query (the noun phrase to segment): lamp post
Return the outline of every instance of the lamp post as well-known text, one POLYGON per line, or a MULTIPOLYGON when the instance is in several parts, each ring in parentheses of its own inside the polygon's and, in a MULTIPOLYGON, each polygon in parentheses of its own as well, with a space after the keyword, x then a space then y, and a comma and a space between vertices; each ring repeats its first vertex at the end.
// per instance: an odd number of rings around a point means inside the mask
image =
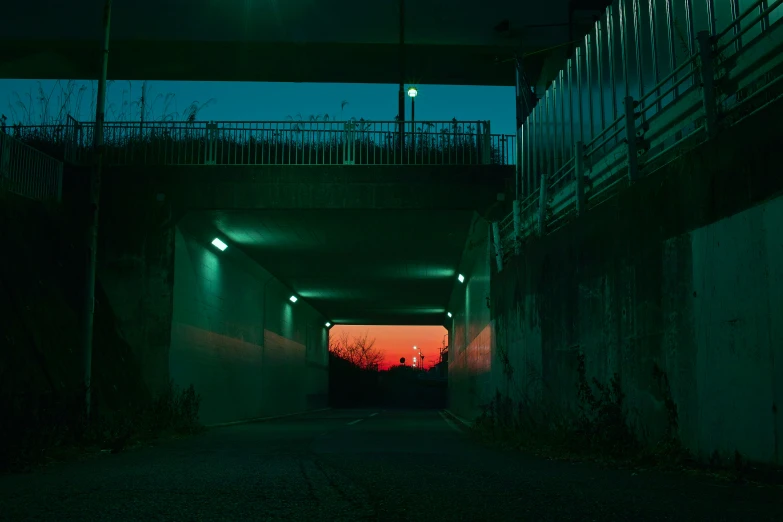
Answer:
POLYGON ((411 123, 415 122, 415 99, 418 94, 418 89, 414 86, 410 86, 407 93, 411 100, 412 105, 411 106, 411 123))
POLYGON ((417 348, 418 347, 414 345, 413 350, 418 352, 418 358, 422 371, 424 368, 424 357, 421 353, 421 350, 417 348))
POLYGON ((405 66, 405 0, 399 0, 399 73, 398 114, 399 119, 398 126, 400 159, 402 160, 404 149, 404 138, 405 106, 404 99, 405 95, 404 90, 405 66))
POLYGON ((408 88, 407 94, 411 100, 411 133, 413 145, 414 155, 414 163, 416 156, 416 148, 415 125, 415 99, 418 93, 416 86, 412 86, 408 88))

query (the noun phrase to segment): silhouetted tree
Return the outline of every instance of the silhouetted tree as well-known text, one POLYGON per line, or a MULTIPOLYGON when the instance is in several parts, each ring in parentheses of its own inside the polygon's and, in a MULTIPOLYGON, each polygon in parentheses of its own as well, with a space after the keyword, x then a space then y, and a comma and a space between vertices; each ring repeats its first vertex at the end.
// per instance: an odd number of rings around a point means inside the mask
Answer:
POLYGON ((348 361, 362 369, 377 370, 380 364, 383 360, 383 355, 381 351, 374 347, 375 339, 369 339, 368 334, 351 338, 347 331, 330 339, 329 351, 334 355, 348 361))

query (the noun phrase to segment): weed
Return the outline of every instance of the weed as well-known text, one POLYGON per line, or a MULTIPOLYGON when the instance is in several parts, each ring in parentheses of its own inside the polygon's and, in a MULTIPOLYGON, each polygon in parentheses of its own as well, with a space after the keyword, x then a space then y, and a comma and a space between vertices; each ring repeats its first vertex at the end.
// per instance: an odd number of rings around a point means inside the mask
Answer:
POLYGON ((615 374, 608 384, 604 385, 594 378, 591 383, 587 379, 584 354, 578 354, 577 359, 577 390, 578 403, 576 415, 571 417, 559 416, 549 408, 543 408, 524 400, 516 403, 510 398, 497 391, 494 398, 482 407, 482 412, 475 424, 475 432, 480 438, 524 448, 538 454, 556 458, 586 457, 590 456, 615 460, 626 459, 639 452, 640 446, 628 424, 624 410, 624 394, 621 388, 619 376, 615 374))
MULTIPOLYGON (((455 132, 430 133, 418 130, 414 140, 409 134, 400 148, 400 134, 390 131, 367 130, 372 122, 362 121, 349 139, 344 131, 304 127, 297 121, 274 125, 270 128, 246 129, 229 127, 219 128, 213 136, 201 121, 159 123, 111 123, 105 128, 104 161, 110 165, 156 165, 179 164, 199 165, 208 163, 261 165, 266 164, 341 164, 348 161, 358 164, 413 164, 438 165, 479 164, 481 160, 479 138, 470 128, 464 127, 455 132)), ((92 160, 93 125, 72 123, 43 126, 12 125, 12 135, 21 141, 54 157, 74 163, 89 164, 92 160)), ((493 137, 489 161, 497 165, 508 164, 512 159, 509 152, 493 137)))
POLYGON ((87 417, 84 405, 84 393, 68 395, 58 394, 49 394, 37 396, 19 394, 1 398, 0 415, 4 419, 5 427, 0 433, 0 470, 20 471, 68 455, 100 450, 118 452, 136 443, 150 440, 167 435, 197 433, 201 428, 198 418, 200 398, 192 385, 181 391, 170 382, 168 388, 149 404, 121 411, 103 412, 87 417))
POLYGON ((662 396, 667 415, 665 434, 654 444, 642 444, 629 427, 624 410, 625 395, 621 388, 619 376, 615 373, 606 386, 594 378, 591 382, 587 379, 584 354, 577 355, 577 415, 569 417, 556 417, 551 409, 532 404, 524 399, 516 403, 508 396, 497 391, 491 401, 483 405, 472 432, 480 440, 492 444, 519 449, 550 459, 577 459, 626 466, 641 470, 650 468, 705 474, 717 479, 762 484, 783 484, 783 476, 779 467, 751 463, 738 450, 729 456, 713 452, 707 463, 700 463, 685 449, 679 438, 679 416, 666 373, 655 363, 652 368, 652 376, 662 396))
POLYGON ((616 457, 626 456, 638 449, 638 441, 628 426, 623 406, 625 395, 621 387, 619 375, 615 372, 608 385, 603 385, 594 377, 591 386, 587 379, 584 354, 580 353, 578 357, 578 378, 579 416, 577 422, 577 428, 587 448, 616 457), (592 391, 593 385, 597 392, 592 391))

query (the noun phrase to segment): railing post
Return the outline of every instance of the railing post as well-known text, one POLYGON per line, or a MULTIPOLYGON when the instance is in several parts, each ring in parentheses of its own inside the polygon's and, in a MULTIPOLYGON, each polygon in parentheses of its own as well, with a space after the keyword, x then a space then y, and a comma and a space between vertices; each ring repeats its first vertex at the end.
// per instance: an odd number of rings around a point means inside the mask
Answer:
POLYGON ((217 124, 213 122, 209 122, 206 124, 207 136, 207 147, 206 154, 205 165, 216 165, 216 144, 217 124))
POLYGON ((708 139, 714 137, 717 132, 717 110, 714 83, 714 60, 712 44, 712 37, 708 31, 700 31, 697 35, 699 48, 700 66, 702 89, 703 104, 705 112, 705 128, 708 139))
POLYGON ((638 156, 637 147, 636 124, 636 116, 634 111, 636 103, 632 96, 626 96, 624 100, 626 135, 627 154, 628 168, 628 178, 631 183, 638 178, 638 156))
POLYGON ((499 224, 496 220, 492 224, 492 230, 493 240, 495 248, 496 261, 497 267, 498 272, 501 272, 503 267, 503 255, 499 224))
POLYGON ((75 163, 82 161, 82 157, 81 153, 82 149, 82 144, 84 141, 84 125, 73 119, 70 126, 72 129, 69 143, 65 146, 70 147, 70 157, 66 157, 66 159, 75 163))
POLYGON ((355 165, 355 139, 354 132, 355 128, 353 122, 346 122, 344 126, 345 135, 343 155, 343 165, 355 165))
POLYGON ((582 141, 578 141, 574 146, 574 171, 576 186, 576 205, 577 215, 582 216, 585 210, 584 173, 584 147, 582 141))
POLYGON ((4 131, 0 133, 0 178, 8 177, 10 180, 10 156, 11 142, 7 137, 8 135, 4 131))
POLYGON ((540 177, 539 206, 538 213, 538 233, 541 237, 546 233, 546 228, 547 198, 548 200, 547 191, 547 181, 546 177, 543 173, 540 177))
POLYGON ((520 246, 519 241, 522 236, 522 232, 521 227, 522 227, 521 218, 521 201, 517 199, 513 201, 513 216, 514 238, 514 242, 515 254, 518 255, 520 254, 520 246))

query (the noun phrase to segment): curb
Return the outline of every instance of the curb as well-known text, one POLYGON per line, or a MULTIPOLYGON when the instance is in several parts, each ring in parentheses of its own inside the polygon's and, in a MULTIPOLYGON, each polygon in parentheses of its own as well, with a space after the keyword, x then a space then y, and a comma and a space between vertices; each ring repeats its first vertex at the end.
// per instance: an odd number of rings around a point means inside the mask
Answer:
POLYGON ((467 428, 473 428, 473 423, 468 421, 461 417, 457 415, 448 409, 443 409, 442 411, 463 425, 467 428))
POLYGON ((205 428, 212 428, 225 427, 237 425, 255 423, 268 421, 281 419, 295 416, 308 414, 327 411, 333 409, 328 407, 319 409, 305 411, 282 415, 275 416, 254 418, 229 422, 204 425, 205 428))

